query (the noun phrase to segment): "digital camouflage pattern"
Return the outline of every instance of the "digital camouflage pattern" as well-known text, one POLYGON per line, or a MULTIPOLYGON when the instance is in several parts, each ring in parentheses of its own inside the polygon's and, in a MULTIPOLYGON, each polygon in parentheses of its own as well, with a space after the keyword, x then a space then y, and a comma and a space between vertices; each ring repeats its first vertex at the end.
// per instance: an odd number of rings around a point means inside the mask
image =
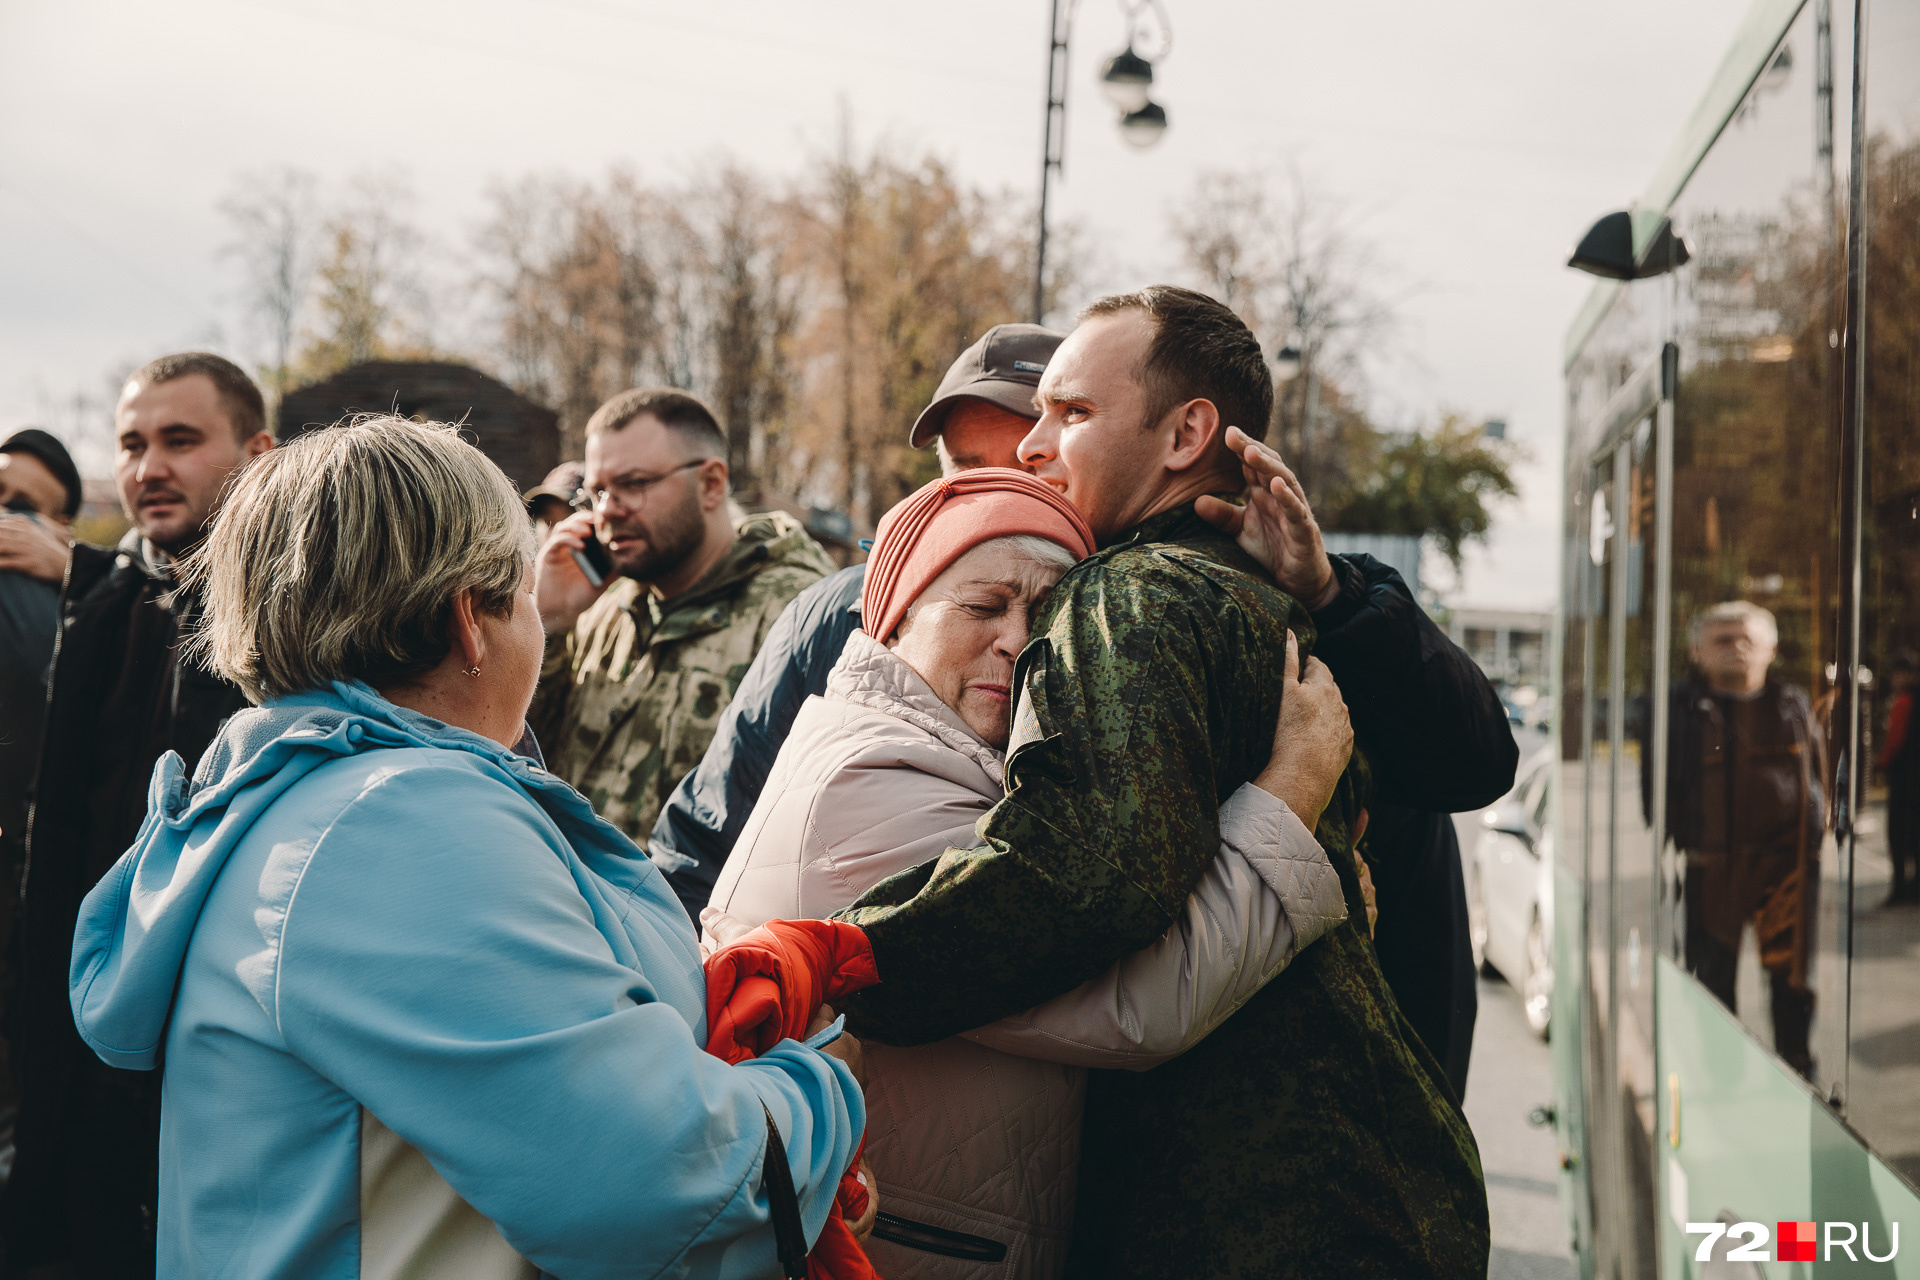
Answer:
MULTIPOLYGON (((1008 759, 1009 796, 980 821, 981 849, 954 851, 884 882, 840 915, 868 931, 883 982, 839 1003, 855 1033, 893 1044, 926 1043, 1027 1008, 1094 976, 1165 933, 1218 849, 1217 805, 1266 764, 1282 694, 1286 628, 1311 649, 1311 618, 1235 545, 1194 516, 1190 505, 1154 517, 1062 578, 1015 672, 1020 694, 1008 759)), ((1485 1276, 1490 1240, 1478 1149, 1438 1065, 1399 1012, 1367 938, 1349 837, 1367 788, 1365 764, 1357 753, 1317 831, 1345 886, 1350 919, 1309 949, 1210 1037, 1184 1056, 1148 1072, 1092 1072, 1085 1123, 1071 1275, 1086 1277, 1485 1276)))
POLYGON ((794 597, 837 567, 795 519, 778 512, 751 516, 739 525, 734 547, 694 586, 677 599, 661 601, 642 585, 624 577, 613 583, 568 632, 551 638, 529 719, 551 771, 583 793, 596 811, 644 847, 659 812, 681 779, 701 761, 724 709, 776 619, 794 597))

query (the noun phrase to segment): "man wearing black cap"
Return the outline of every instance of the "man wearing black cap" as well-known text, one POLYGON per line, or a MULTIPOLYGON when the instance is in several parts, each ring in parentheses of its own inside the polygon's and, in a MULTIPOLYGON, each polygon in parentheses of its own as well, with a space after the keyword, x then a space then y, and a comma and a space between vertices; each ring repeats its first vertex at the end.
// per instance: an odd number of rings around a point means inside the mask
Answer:
MULTIPOLYGON (((46 431, 27 427, 0 442, 0 872, 0 957, 9 956, 31 783, 37 762, 47 697, 47 677, 58 626, 60 588, 70 556, 68 527, 80 504, 81 483, 67 450, 46 431)), ((12 988, 11 961, 0 958, 0 1011, 4 1009, 12 988)), ((10 1064, 0 1056, 0 1100, 13 1101, 10 1064)))
POLYGON ((64 446, 51 434, 36 428, 24 428, 0 442, 0 572, 12 572, 57 587, 64 576, 70 541, 67 531, 81 504, 81 483, 78 471, 64 446))

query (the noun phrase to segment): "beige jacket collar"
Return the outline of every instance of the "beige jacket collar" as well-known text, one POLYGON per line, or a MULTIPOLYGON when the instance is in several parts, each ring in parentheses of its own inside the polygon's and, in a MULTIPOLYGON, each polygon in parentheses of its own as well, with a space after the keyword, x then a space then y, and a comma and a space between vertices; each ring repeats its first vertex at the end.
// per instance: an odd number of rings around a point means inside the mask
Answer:
POLYGON ((996 786, 1004 786, 1004 755, 978 737, 954 709, 945 704, 923 679, 891 651, 862 630, 853 631, 828 679, 825 696, 887 714, 916 726, 978 764, 996 786))

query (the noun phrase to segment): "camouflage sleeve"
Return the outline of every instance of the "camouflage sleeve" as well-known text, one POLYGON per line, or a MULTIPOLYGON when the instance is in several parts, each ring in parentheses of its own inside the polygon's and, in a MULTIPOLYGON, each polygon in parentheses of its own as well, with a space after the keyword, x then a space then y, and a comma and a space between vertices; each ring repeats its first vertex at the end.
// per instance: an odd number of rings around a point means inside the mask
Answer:
POLYGON ((527 722, 543 749, 550 752, 563 736, 567 709, 573 684, 572 673, 576 628, 547 636, 539 682, 526 716, 527 722))
POLYGON ((841 1003, 857 1033, 898 1045, 929 1042, 1033 1006, 1092 977, 1165 933, 1219 847, 1208 672, 1216 671, 1223 628, 1213 600, 1158 588, 1152 577, 1087 565, 1065 580, 1046 632, 1023 653, 1016 681, 1022 692, 1008 763, 1009 795, 980 822, 981 848, 953 851, 885 881, 840 915, 867 930, 878 962, 882 983, 841 1003))

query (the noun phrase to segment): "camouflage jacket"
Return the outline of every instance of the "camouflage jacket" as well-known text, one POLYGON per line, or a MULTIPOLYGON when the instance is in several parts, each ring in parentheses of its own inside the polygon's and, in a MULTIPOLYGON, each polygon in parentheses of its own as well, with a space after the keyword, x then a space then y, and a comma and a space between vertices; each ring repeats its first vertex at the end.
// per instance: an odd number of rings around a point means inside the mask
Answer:
POLYGON ((540 685, 528 717, 551 771, 578 789, 598 812, 643 846, 662 807, 682 777, 700 763, 720 716, 770 628, 795 595, 837 567, 796 521, 780 512, 751 516, 739 526, 735 545, 701 580, 678 598, 662 601, 640 584, 623 577, 608 588, 571 631, 549 638, 540 685))
MULTIPOLYGON (((1152 518, 1069 573, 1055 591, 1015 672, 1019 694, 1007 767, 1009 795, 978 824, 983 847, 947 854, 884 882, 842 914, 868 931, 883 982, 838 1004, 857 1033, 891 1043, 924 1043, 1023 1009, 1088 979, 1167 930, 1218 848, 1217 804, 1265 765, 1282 694, 1285 629, 1312 643, 1311 618, 1232 543, 1182 507, 1152 518)), ((1439 1067, 1398 1011, 1368 939, 1348 837, 1367 783, 1358 754, 1316 831, 1347 888, 1349 920, 1304 953, 1209 1038, 1180 1058, 1145 1073, 1094 1071, 1089 1085, 1071 1274, 1086 1277, 1485 1276, 1490 1241, 1478 1150, 1439 1067)))

